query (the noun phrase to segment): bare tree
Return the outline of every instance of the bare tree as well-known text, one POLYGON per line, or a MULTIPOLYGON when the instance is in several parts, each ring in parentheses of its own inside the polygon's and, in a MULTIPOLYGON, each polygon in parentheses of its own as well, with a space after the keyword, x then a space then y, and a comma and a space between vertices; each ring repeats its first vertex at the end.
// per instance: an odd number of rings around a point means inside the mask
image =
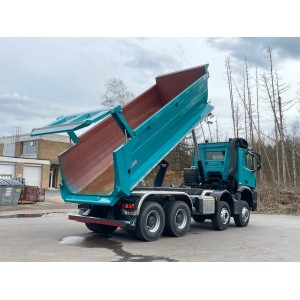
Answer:
POLYGON ((287 181, 286 175, 287 177, 286 170, 286 163, 287 165, 286 157, 284 141, 284 133, 283 114, 282 100, 281 95, 283 91, 284 93, 284 88, 280 88, 279 84, 278 75, 276 71, 275 73, 276 77, 277 93, 277 104, 279 116, 279 132, 281 148, 282 156, 282 160, 283 180, 283 185, 286 186, 286 179, 287 181))
POLYGON ((279 147, 279 136, 278 132, 280 127, 277 114, 277 107, 275 97, 275 78, 273 68, 273 66, 272 49, 268 46, 266 51, 268 55, 269 67, 269 73, 267 74, 265 73, 261 75, 264 90, 267 96, 268 101, 273 114, 274 121, 275 141, 276 160, 277 172, 277 182, 279 183, 281 182, 280 169, 279 147))
MULTIPOLYGON (((258 152, 262 154, 262 161, 265 162, 264 170, 259 175, 259 181, 263 180, 265 181, 270 180, 285 187, 289 187, 289 184, 296 186, 300 171, 300 146, 299 129, 292 137, 291 124, 286 124, 287 118, 285 121, 286 112, 294 105, 296 100, 300 103, 300 89, 298 89, 296 96, 294 100, 288 100, 284 93, 290 88, 288 84, 283 83, 277 71, 274 66, 274 55, 270 46, 266 49, 268 66, 264 74, 258 74, 257 67, 255 71, 255 78, 251 77, 251 68, 245 59, 245 68, 241 74, 242 79, 239 87, 235 82, 229 59, 228 57, 225 62, 231 109, 232 118, 234 123, 234 132, 237 137, 240 131, 244 125, 246 139, 248 139, 253 148, 257 147, 258 152), (263 131, 261 120, 264 113, 270 114, 274 127, 274 136, 263 131), (262 107, 262 99, 267 103, 267 107, 262 107), (238 104, 240 104, 240 112, 237 111, 238 104), (238 122, 238 115, 243 120, 238 122)), ((300 125, 300 117, 297 124, 300 125)), ((213 126, 217 126, 215 120, 213 126)), ((297 111, 300 111, 300 106, 297 111)))
MULTIPOLYGON (((261 146, 262 142, 261 137, 260 119, 259 102, 259 86, 258 77, 257 66, 256 68, 255 76, 256 88, 256 103, 257 121, 257 128, 258 146, 258 150, 260 154, 261 152, 261 146)), ((261 180, 263 179, 263 171, 261 171, 259 175, 261 180)))
POLYGON ((217 117, 215 122, 216 126, 216 142, 219 142, 219 129, 218 120, 217 117))
POLYGON ((253 147, 254 143, 253 126, 253 116, 252 101, 251 86, 251 82, 250 84, 251 77, 249 71, 249 67, 246 57, 245 59, 245 66, 246 90, 247 100, 246 104, 248 107, 247 112, 249 128, 249 132, 251 144, 253 147))
MULTIPOLYGON (((269 167, 270 168, 273 181, 276 182, 275 175, 272 165, 271 161, 267 152, 267 150, 264 144, 262 144, 266 157, 269 167)), ((239 97, 243 103, 244 105, 245 111, 246 116, 249 113, 247 112, 248 106, 246 104, 245 94, 242 96, 239 90, 236 85, 234 80, 233 79, 234 86, 235 84, 236 90, 237 92, 239 97)), ((256 131, 257 133, 258 131, 257 126, 253 122, 253 126, 256 131)), ((245 90, 244 88, 243 91, 245 90)))
POLYGON ((119 105, 123 105, 135 97, 133 93, 129 91, 121 79, 112 78, 105 82, 106 90, 106 92, 101 96, 102 104, 105 106, 109 107, 113 107, 119 105))
POLYGON ((294 149, 295 145, 293 143, 292 153, 292 157, 293 173, 293 184, 295 188, 297 185, 297 174, 296 163, 295 148, 294 149))
POLYGON ((233 91, 232 78, 232 74, 230 58, 228 56, 225 61, 226 69, 227 80, 229 91, 230 100, 231 108, 232 119, 233 125, 234 137, 238 137, 238 131, 236 121, 237 123, 236 116, 236 112, 233 91))
POLYGON ((247 112, 246 95, 246 80, 245 73, 243 70, 243 98, 240 99, 242 100, 244 107, 244 127, 246 140, 248 140, 248 134, 247 117, 247 112))
POLYGON ((210 142, 214 141, 213 140, 212 138, 211 125, 213 124, 213 120, 214 116, 212 113, 209 113, 204 119, 204 121, 207 125, 209 130, 210 142))

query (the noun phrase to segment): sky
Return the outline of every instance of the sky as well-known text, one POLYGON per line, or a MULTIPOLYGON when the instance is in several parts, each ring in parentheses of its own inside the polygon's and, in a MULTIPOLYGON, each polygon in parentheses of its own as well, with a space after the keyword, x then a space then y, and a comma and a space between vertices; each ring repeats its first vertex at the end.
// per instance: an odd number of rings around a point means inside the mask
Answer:
MULTIPOLYGON (((105 82, 113 77, 121 79, 130 91, 137 96, 155 83, 155 76, 208 63, 210 75, 209 82, 209 99, 215 108, 213 113, 218 119, 221 136, 226 137, 232 136, 232 124, 228 89, 226 81, 225 66, 225 58, 230 56, 233 66, 233 75, 238 83, 241 77, 245 56, 250 66, 250 72, 255 76, 255 67, 261 72, 265 72, 267 67, 265 47, 270 46, 274 52, 274 64, 284 82, 290 84, 290 89, 284 96, 290 99, 295 97, 300 79, 300 38, 256 37, 180 37, 81 37, 0 37, 0 116, 2 123, 0 130, 0 136, 8 136, 12 134, 14 127, 20 127, 22 134, 30 133, 32 128, 45 126, 60 116, 92 110, 101 109, 101 96, 105 91, 105 82)), ((263 119, 263 126, 266 131, 271 131, 271 117, 267 115, 263 119)), ((290 121, 296 117, 295 108, 287 112, 290 121)))
MULTIPOLYGON (((21 127, 23 133, 29 133, 32 128, 48 124, 59 116, 99 108, 101 95, 104 91, 105 81, 114 76, 122 80, 131 92, 137 95, 154 84, 156 75, 209 63, 209 98, 215 108, 213 112, 217 117, 224 136, 232 130, 230 115, 229 97, 227 89, 224 62, 227 55, 232 58, 235 75, 242 69, 245 55, 253 69, 256 65, 262 73, 266 67, 264 49, 268 44, 274 49, 275 65, 285 82, 292 85, 287 98, 295 97, 300 70, 299 9, 295 0, 269 1, 212 0, 208 1, 190 0, 154 0, 150 1, 132 0, 101 1, 97 0, 12 0, 0 2, 0 136, 12 134, 12 127, 21 127)), ((232 263, 224 265, 220 263, 209 264, 193 262, 177 264, 146 263, 132 264, 75 264, 35 265, 39 271, 33 272, 26 264, 23 269, 18 265, 1 265, 5 277, 4 292, 10 295, 12 290, 22 297, 28 286, 27 281, 18 282, 19 289, 15 290, 15 274, 35 277, 35 285, 29 297, 36 299, 49 288, 49 282, 53 282, 60 295, 75 299, 95 295, 95 289, 77 289, 73 283, 78 281, 78 271, 85 275, 86 271, 93 275, 80 277, 81 286, 101 285, 101 292, 111 297, 111 291, 123 298, 131 297, 127 280, 119 280, 116 286, 115 274, 128 274, 128 265, 135 283, 135 293, 143 295, 149 290, 149 275, 153 278, 154 292, 148 296, 161 295, 174 299, 196 295, 191 286, 202 286, 201 295, 221 297, 229 300, 233 293, 226 293, 233 277, 235 281, 236 293, 248 299, 259 296, 267 298, 287 297, 296 290, 290 287, 297 287, 293 264, 259 263, 232 263), (217 282, 213 279, 220 270, 226 270, 227 275, 217 282), (252 282, 255 277, 255 288, 245 290, 245 282, 252 282), (180 281, 181 289, 167 288, 180 281), (285 275, 278 285, 278 272, 285 275), (178 274, 189 274, 181 277, 178 282, 178 274)), ((270 118, 267 114, 263 120, 264 128, 269 128, 270 118)), ((288 121, 297 117, 295 108, 289 112, 288 121)))

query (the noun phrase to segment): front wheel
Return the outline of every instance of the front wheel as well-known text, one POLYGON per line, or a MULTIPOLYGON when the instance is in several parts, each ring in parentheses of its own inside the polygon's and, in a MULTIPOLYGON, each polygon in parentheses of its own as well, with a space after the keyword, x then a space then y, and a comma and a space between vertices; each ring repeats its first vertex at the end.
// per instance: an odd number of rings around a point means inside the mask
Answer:
POLYGON ((164 229, 165 223, 165 216, 164 211, 161 205, 156 202, 150 201, 145 203, 144 203, 141 209, 139 217, 137 219, 136 228, 135 232, 138 239, 146 241, 155 241, 161 236, 164 229))
POLYGON ((247 202, 242 200, 241 203, 240 210, 238 215, 234 215, 234 220, 237 227, 245 227, 248 225, 250 218, 250 211, 249 206, 247 202))
POLYGON ((191 217, 191 213, 189 207, 185 202, 179 201, 174 201, 176 202, 172 202, 168 203, 165 209, 166 215, 166 222, 165 231, 167 235, 174 236, 176 237, 183 236, 189 231, 190 227, 191 217))
POLYGON ((216 207, 217 205, 216 211, 213 217, 212 218, 212 223, 213 227, 215 230, 219 230, 221 231, 227 229, 229 225, 230 221, 230 216, 231 216, 230 212, 230 208, 227 202, 223 201, 218 201, 216 207))
POLYGON ((86 227, 90 230, 96 233, 105 234, 109 234, 115 231, 118 227, 116 226, 112 226, 99 224, 93 223, 85 223, 86 227))

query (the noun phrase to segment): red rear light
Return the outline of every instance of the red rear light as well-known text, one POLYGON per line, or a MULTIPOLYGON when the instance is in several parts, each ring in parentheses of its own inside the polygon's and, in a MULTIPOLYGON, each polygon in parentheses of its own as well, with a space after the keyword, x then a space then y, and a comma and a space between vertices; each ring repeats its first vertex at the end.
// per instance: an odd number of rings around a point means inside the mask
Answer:
POLYGON ((123 203, 122 206, 123 209, 134 209, 135 207, 135 205, 131 203, 123 203))

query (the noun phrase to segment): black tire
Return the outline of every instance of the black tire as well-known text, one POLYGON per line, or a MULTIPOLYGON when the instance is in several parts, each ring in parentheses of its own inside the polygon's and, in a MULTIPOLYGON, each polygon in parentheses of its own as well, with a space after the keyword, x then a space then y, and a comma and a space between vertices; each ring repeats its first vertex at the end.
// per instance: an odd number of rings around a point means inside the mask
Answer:
POLYGON ((85 223, 86 227, 90 230, 96 233, 105 234, 110 234, 114 232, 118 227, 116 226, 112 226, 99 224, 93 223, 85 223))
POLYGON ((194 221, 198 223, 202 223, 205 222, 206 218, 202 216, 198 215, 195 215, 192 217, 194 221))
POLYGON ((238 215, 234 215, 234 221, 237 227, 245 227, 248 225, 250 218, 250 211, 249 206, 247 202, 243 200, 241 200, 240 210, 238 215))
POLYGON ((214 229, 217 230, 221 231, 227 229, 229 225, 230 221, 230 216, 231 216, 230 212, 230 208, 227 202, 222 201, 218 201, 216 207, 216 211, 213 217, 212 218, 212 224, 214 229))
POLYGON ((92 223, 85 223, 86 227, 91 231, 94 231, 92 225, 92 223))
POLYGON ((165 214, 163 209, 161 205, 156 202, 150 201, 143 204, 136 222, 136 228, 135 232, 138 239, 146 241, 155 241, 161 236, 165 226, 165 214))
POLYGON ((131 238, 136 239, 137 237, 135 230, 126 230, 127 233, 131 238))
POLYGON ((190 227, 191 218, 191 214, 190 210, 188 206, 185 202, 181 201, 174 201, 176 202, 171 202, 166 205, 165 210, 166 217, 165 232, 166 235, 178 237, 183 236, 189 231, 190 227))

